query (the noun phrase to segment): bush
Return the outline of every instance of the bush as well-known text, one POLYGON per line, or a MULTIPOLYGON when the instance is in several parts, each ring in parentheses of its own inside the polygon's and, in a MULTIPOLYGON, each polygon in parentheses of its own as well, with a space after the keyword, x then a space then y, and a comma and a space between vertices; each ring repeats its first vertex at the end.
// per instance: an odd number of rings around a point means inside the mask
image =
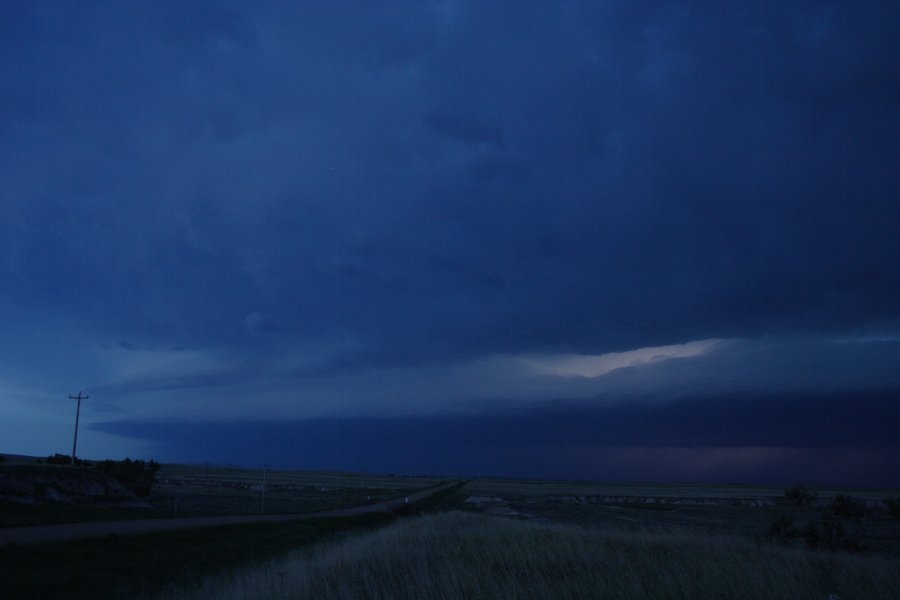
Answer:
POLYGON ((794 538, 800 534, 793 526, 793 519, 785 516, 780 516, 771 524, 769 531, 769 538, 784 543, 788 543, 794 538))
POLYGON ((811 506, 817 497, 816 492, 809 490, 805 485, 799 484, 784 491, 784 503, 793 506, 811 506))
POLYGON ((107 459, 96 464, 96 468, 112 477, 133 491, 136 496, 144 497, 149 495, 156 480, 155 476, 159 469, 159 464, 152 460, 148 462, 127 458, 121 461, 107 459))
POLYGON ((52 455, 47 457, 45 461, 47 465, 48 464, 66 465, 71 464, 72 460, 71 456, 58 453, 52 455))
POLYGON ((868 513, 868 508, 864 502, 856 498, 846 495, 837 495, 834 499, 830 507, 831 512, 837 517, 849 519, 860 519, 866 517, 868 513))
POLYGON ((883 502, 889 514, 895 518, 900 519, 900 498, 894 497, 896 498, 886 498, 883 502))
POLYGON ((805 529, 803 535, 809 548, 837 551, 864 552, 867 548, 857 540, 855 535, 849 534, 840 522, 833 519, 823 518, 820 523, 810 522, 805 529))

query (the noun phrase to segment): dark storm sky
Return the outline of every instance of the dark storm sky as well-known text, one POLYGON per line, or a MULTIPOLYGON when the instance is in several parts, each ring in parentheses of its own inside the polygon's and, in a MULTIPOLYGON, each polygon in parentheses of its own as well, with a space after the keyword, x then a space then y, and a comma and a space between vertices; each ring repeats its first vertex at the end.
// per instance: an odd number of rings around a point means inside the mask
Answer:
POLYGON ((75 406, 65 396, 85 389, 83 455, 285 464, 297 467, 633 479, 810 480, 897 485, 900 409, 900 10, 896 2, 447 2, 2 2, 0 18, 0 451, 41 454, 66 450, 75 406))

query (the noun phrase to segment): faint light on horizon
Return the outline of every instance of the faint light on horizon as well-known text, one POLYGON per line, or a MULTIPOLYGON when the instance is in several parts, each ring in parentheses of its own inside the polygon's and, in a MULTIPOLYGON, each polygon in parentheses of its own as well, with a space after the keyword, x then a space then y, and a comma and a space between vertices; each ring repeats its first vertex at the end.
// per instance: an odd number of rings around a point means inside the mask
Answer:
POLYGON ((519 359, 539 374, 573 377, 595 378, 603 376, 618 369, 648 365, 672 359, 695 357, 706 353, 723 340, 717 339, 707 339, 672 345, 642 348, 630 351, 607 353, 599 355, 581 355, 575 354, 532 356, 519 359))

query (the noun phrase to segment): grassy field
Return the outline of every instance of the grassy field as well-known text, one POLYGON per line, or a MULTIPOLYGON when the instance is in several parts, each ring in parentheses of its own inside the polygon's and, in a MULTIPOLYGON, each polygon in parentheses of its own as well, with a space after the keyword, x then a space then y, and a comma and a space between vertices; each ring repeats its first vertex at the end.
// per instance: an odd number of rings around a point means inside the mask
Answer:
POLYGON ((900 585, 900 520, 874 508, 865 517, 841 520, 847 536, 836 547, 812 546, 802 532, 809 526, 835 521, 827 507, 836 495, 853 495, 877 508, 882 498, 898 495, 890 491, 820 490, 817 506, 787 506, 780 502, 784 489, 737 486, 637 486, 563 482, 537 482, 481 479, 468 482, 444 498, 440 513, 393 523, 381 529, 335 542, 313 544, 286 558, 206 578, 198 585, 167 589, 153 600, 204 600, 214 598, 623 598, 812 598, 895 598, 900 585), (770 534, 773 523, 781 517, 794 521, 796 537, 778 539, 770 534))
MULTIPOLYGON (((41 545, 0 548, 0 575, 4 593, 23 598, 272 598, 818 598, 894 598, 900 586, 900 521, 885 512, 882 499, 900 496, 897 490, 820 489, 814 506, 783 505, 784 488, 730 485, 669 485, 474 479, 417 507, 409 514, 238 526, 41 545), (828 506, 839 493, 856 497, 871 507, 865 516, 840 521, 850 545, 809 548, 804 532, 830 520, 828 506), (778 519, 791 521, 791 536, 776 539, 770 532, 778 519)), ((437 478, 250 470, 221 467, 163 465, 151 502, 155 508, 135 512, 56 505, 7 507, 21 518, 69 520, 180 515, 259 513, 262 509, 262 483, 266 479, 266 512, 305 512, 393 497, 441 483, 437 478)))
POLYGON ((893 599, 900 588, 900 559, 821 552, 755 541, 747 537, 642 527, 590 527, 525 521, 453 512, 402 521, 385 528, 334 543, 316 545, 280 560, 206 580, 198 587, 180 591, 171 589, 155 597, 159 600, 256 599, 270 598, 399 599, 514 598, 518 599, 575 598, 657 599, 663 598, 796 599, 828 599, 832 593, 843 599, 893 599))

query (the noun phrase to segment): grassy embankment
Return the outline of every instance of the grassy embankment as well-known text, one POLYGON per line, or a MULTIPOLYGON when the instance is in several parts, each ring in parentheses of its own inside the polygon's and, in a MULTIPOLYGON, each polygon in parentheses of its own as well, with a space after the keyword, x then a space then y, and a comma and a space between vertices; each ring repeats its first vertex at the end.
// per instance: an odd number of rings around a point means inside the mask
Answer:
POLYGON ((668 598, 825 599, 835 593, 841 600, 895 598, 900 585, 900 559, 812 551, 802 547, 787 547, 729 535, 636 527, 589 527, 520 521, 456 512, 400 521, 387 527, 335 543, 313 546, 284 559, 206 580, 200 588, 185 592, 169 591, 158 598, 201 600, 284 598, 399 598, 590 598, 651 599, 668 598))
POLYGON ((128 536, 112 536, 64 542, 0 547, 0 597, 57 600, 90 598, 96 600, 137 597, 142 594, 155 593, 168 585, 190 586, 213 574, 244 567, 277 557, 304 545, 356 531, 389 523, 391 517, 375 515, 350 519, 324 519, 241 525, 128 536))
MULTIPOLYGON (((343 539, 350 535, 385 526, 397 520, 398 515, 381 513, 351 518, 311 519, 271 523, 249 524, 128 536, 113 536, 55 543, 0 546, 0 597, 57 600, 89 598, 99 600, 136 597, 155 594, 166 587, 199 585, 205 578, 263 563, 310 544, 343 539)), ((440 504, 453 490, 446 490, 414 506, 417 510, 440 504)))

